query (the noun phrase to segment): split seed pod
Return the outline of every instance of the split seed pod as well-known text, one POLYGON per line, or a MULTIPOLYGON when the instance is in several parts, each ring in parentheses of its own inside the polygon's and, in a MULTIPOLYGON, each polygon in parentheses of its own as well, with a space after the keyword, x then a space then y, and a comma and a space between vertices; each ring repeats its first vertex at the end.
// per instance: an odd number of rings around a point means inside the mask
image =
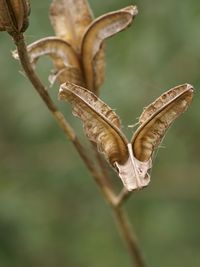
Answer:
MULTIPOLYGON (((29 56, 33 64, 43 55, 48 55, 51 59, 55 68, 49 78, 51 84, 58 80, 60 84, 68 81, 85 87, 97 95, 99 92, 99 87, 104 83, 105 69, 105 40, 110 37, 127 28, 138 13, 137 6, 131 6, 112 12, 107 13, 93 20, 93 16, 87 0, 53 0, 50 9, 50 20, 55 33, 56 37, 48 37, 35 42, 28 47, 29 56), (67 60, 71 58, 73 60, 67 60)), ((14 57, 17 58, 16 52, 14 52, 14 57)))
POLYGON ((28 0, 0 0, 0 31, 6 31, 12 35, 14 33, 24 32, 26 29, 28 25, 28 17, 30 13, 30 4, 28 0))
POLYGON ((148 172, 152 165, 152 159, 154 151, 156 150, 163 139, 168 129, 173 122, 177 118, 187 109, 191 102, 193 97, 193 87, 188 84, 181 85, 173 88, 163 94, 145 109, 140 118, 140 125, 134 134, 130 143, 120 130, 120 121, 115 112, 95 95, 86 89, 70 83, 61 84, 59 95, 59 99, 67 101, 71 103, 73 107, 73 114, 81 119, 83 123, 85 132, 88 138, 97 144, 99 151, 103 153, 106 159, 117 172, 127 190, 131 191, 137 189, 139 189, 148 185, 150 181, 150 176, 148 172))

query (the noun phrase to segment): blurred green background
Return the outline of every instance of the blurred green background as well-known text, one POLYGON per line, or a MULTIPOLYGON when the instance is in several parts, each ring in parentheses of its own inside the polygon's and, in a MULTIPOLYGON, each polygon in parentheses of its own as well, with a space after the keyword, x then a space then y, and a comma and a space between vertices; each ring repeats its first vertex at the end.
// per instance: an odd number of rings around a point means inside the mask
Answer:
MULTIPOLYGON (((123 124, 123 130, 130 139, 133 131, 128 125, 134 124, 145 106, 166 90, 176 85, 187 82, 193 84, 196 89, 194 101, 189 109, 170 129, 163 144, 164 148, 160 149, 153 167, 150 186, 144 190, 133 195, 126 206, 148 263, 151 267, 186 266, 200 267, 200 190, 199 167, 200 129, 199 123, 200 111, 199 96, 200 78, 200 2, 196 0, 167 0, 145 0, 141 1, 115 0, 104 1, 90 0, 95 16, 133 4, 138 4, 139 14, 131 27, 107 41, 107 66, 105 83, 101 90, 101 96, 121 117, 123 124)), ((15 48, 10 37, 5 33, 0 33, 0 194, 0 266, 5 267, 47 267, 59 266, 80 267, 107 267, 131 266, 127 253, 117 233, 110 210, 102 198, 96 185, 89 175, 70 142, 65 137, 28 81, 20 72, 20 66, 11 56, 11 51, 15 48)), ((32 10, 30 18, 30 25, 25 35, 28 43, 53 34, 48 17, 48 7, 51 1, 36 1, 31 1, 32 10)), ((56 102, 79 133, 80 137, 84 140, 79 120, 72 117, 69 105, 57 102, 58 84, 49 90, 56 102)), ((38 63, 38 71, 44 82, 48 85, 47 78, 51 65, 49 59, 45 58, 38 63)))

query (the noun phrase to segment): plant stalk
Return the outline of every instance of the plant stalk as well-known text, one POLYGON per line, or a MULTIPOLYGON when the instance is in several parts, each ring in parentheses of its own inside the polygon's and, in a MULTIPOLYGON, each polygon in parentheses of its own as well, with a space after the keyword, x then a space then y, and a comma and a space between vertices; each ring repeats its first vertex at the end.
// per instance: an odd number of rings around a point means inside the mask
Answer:
POLYGON ((141 249, 139 247, 137 239, 129 222, 128 216, 122 206, 116 206, 114 207, 113 208, 113 212, 115 220, 116 223, 122 238, 128 250, 133 265, 131 266, 142 267, 146 267, 146 264, 143 257, 141 249))

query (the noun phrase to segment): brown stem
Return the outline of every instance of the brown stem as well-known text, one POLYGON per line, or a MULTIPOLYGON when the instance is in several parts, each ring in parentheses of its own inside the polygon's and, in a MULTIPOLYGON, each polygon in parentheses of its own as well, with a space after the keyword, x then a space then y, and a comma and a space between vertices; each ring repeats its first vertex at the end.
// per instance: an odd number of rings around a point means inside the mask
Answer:
POLYGON ((58 124, 64 131, 67 137, 71 140, 82 159, 93 177, 97 183, 105 199, 110 205, 113 209, 116 221, 122 236, 126 244, 132 259, 136 264, 137 267, 145 267, 145 265, 137 242, 129 223, 128 218, 121 206, 121 204, 125 201, 126 197, 126 193, 119 194, 119 198, 105 181, 105 177, 97 171, 96 167, 87 155, 87 153, 82 145, 79 141, 73 129, 64 117, 64 115, 58 110, 47 91, 45 87, 40 80, 34 71, 30 63, 23 35, 22 34, 13 35, 14 40, 16 44, 18 53, 20 60, 22 66, 27 76, 36 90, 39 94, 48 108, 51 112, 56 120, 58 124))
POLYGON ((126 245, 130 255, 131 259, 133 263, 133 266, 140 267, 146 267, 146 264, 142 255, 142 251, 140 249, 138 245, 138 242, 135 235, 134 234, 130 224, 127 216, 124 210, 121 206, 118 206, 113 208, 114 217, 119 230, 124 241, 126 245))
POLYGON ((131 195, 132 192, 128 191, 124 186, 123 188, 118 195, 116 201, 116 206, 122 206, 128 199, 131 195))

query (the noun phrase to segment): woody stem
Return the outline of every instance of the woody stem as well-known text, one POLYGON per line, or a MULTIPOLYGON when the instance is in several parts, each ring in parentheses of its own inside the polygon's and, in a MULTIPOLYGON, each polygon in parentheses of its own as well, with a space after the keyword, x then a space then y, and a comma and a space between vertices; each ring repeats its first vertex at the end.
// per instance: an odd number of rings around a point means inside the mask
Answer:
POLYGON ((117 207, 113 207, 113 212, 116 223, 120 234, 128 250, 133 266, 140 267, 146 267, 146 264, 143 257, 141 249, 139 247, 137 239, 130 224, 129 219, 125 211, 122 206, 115 206, 117 207))

